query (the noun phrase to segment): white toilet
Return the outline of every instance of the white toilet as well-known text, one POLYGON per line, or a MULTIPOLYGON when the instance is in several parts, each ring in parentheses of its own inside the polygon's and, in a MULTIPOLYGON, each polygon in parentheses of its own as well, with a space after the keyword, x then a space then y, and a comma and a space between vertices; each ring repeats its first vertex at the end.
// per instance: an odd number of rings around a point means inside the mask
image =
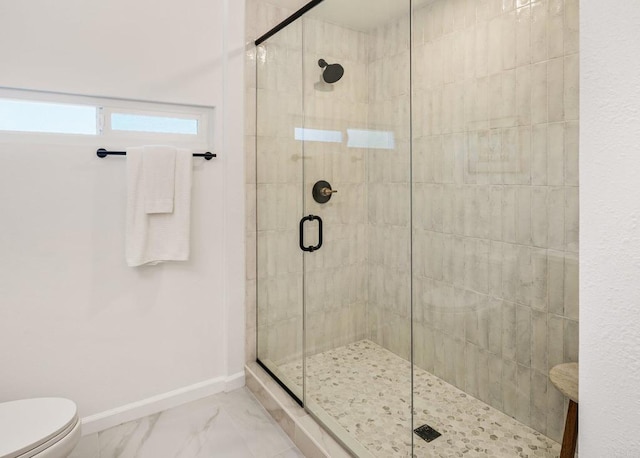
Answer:
POLYGON ((66 458, 76 446, 81 436, 81 428, 77 413, 77 408, 75 403, 67 399, 61 398, 36 398, 0 403, 0 458, 66 458))

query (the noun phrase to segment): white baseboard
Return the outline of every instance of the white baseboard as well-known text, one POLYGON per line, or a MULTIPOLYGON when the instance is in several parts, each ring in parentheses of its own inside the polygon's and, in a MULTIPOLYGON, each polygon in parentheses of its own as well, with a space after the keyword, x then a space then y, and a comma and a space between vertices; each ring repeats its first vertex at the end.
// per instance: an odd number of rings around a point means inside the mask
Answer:
POLYGON ((245 382, 244 370, 228 377, 218 377, 174 390, 83 418, 82 419, 82 435, 84 436, 102 431, 109 428, 175 407, 219 393, 231 391, 244 386, 245 382))
POLYGON ((227 392, 235 390, 245 386, 245 374, 244 370, 241 372, 239 372, 230 376, 225 379, 225 387, 224 391, 227 392))

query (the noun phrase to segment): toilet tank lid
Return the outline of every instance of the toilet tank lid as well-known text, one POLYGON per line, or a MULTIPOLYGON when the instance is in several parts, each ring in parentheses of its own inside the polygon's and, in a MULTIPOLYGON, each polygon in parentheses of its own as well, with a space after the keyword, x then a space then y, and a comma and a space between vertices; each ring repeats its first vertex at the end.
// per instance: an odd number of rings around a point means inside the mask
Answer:
POLYGON ((77 407, 73 401, 62 398, 34 398, 0 403, 0 457, 11 457, 18 456, 50 440, 70 425, 77 421, 77 407))

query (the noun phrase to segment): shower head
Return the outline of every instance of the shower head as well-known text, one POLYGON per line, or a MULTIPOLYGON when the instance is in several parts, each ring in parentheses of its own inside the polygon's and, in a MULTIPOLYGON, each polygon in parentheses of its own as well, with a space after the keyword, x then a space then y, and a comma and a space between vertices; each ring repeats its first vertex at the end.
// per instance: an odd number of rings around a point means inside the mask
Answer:
POLYGON ((318 60, 318 65, 322 68, 324 68, 322 75, 325 82, 331 84, 336 82, 340 80, 344 73, 344 68, 339 64, 329 64, 323 59, 318 60))

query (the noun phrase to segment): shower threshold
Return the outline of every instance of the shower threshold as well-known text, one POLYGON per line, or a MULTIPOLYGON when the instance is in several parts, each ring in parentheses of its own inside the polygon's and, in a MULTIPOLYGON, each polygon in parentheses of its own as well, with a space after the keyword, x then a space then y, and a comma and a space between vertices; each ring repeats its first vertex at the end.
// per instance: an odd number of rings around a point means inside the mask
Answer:
MULTIPOLYGON (((316 408, 320 408, 375 457, 411 457, 412 429, 410 399, 411 382, 410 363, 369 340, 362 340, 351 344, 308 357, 306 370, 307 380, 306 395, 316 408)), ((414 367, 414 422, 416 426, 428 424, 442 435, 429 443, 414 435, 414 457, 488 456, 509 458, 518 457, 558 457, 561 450, 558 443, 418 367, 414 367)), ((302 386, 301 365, 298 360, 279 366, 280 372, 286 381, 302 386)))

